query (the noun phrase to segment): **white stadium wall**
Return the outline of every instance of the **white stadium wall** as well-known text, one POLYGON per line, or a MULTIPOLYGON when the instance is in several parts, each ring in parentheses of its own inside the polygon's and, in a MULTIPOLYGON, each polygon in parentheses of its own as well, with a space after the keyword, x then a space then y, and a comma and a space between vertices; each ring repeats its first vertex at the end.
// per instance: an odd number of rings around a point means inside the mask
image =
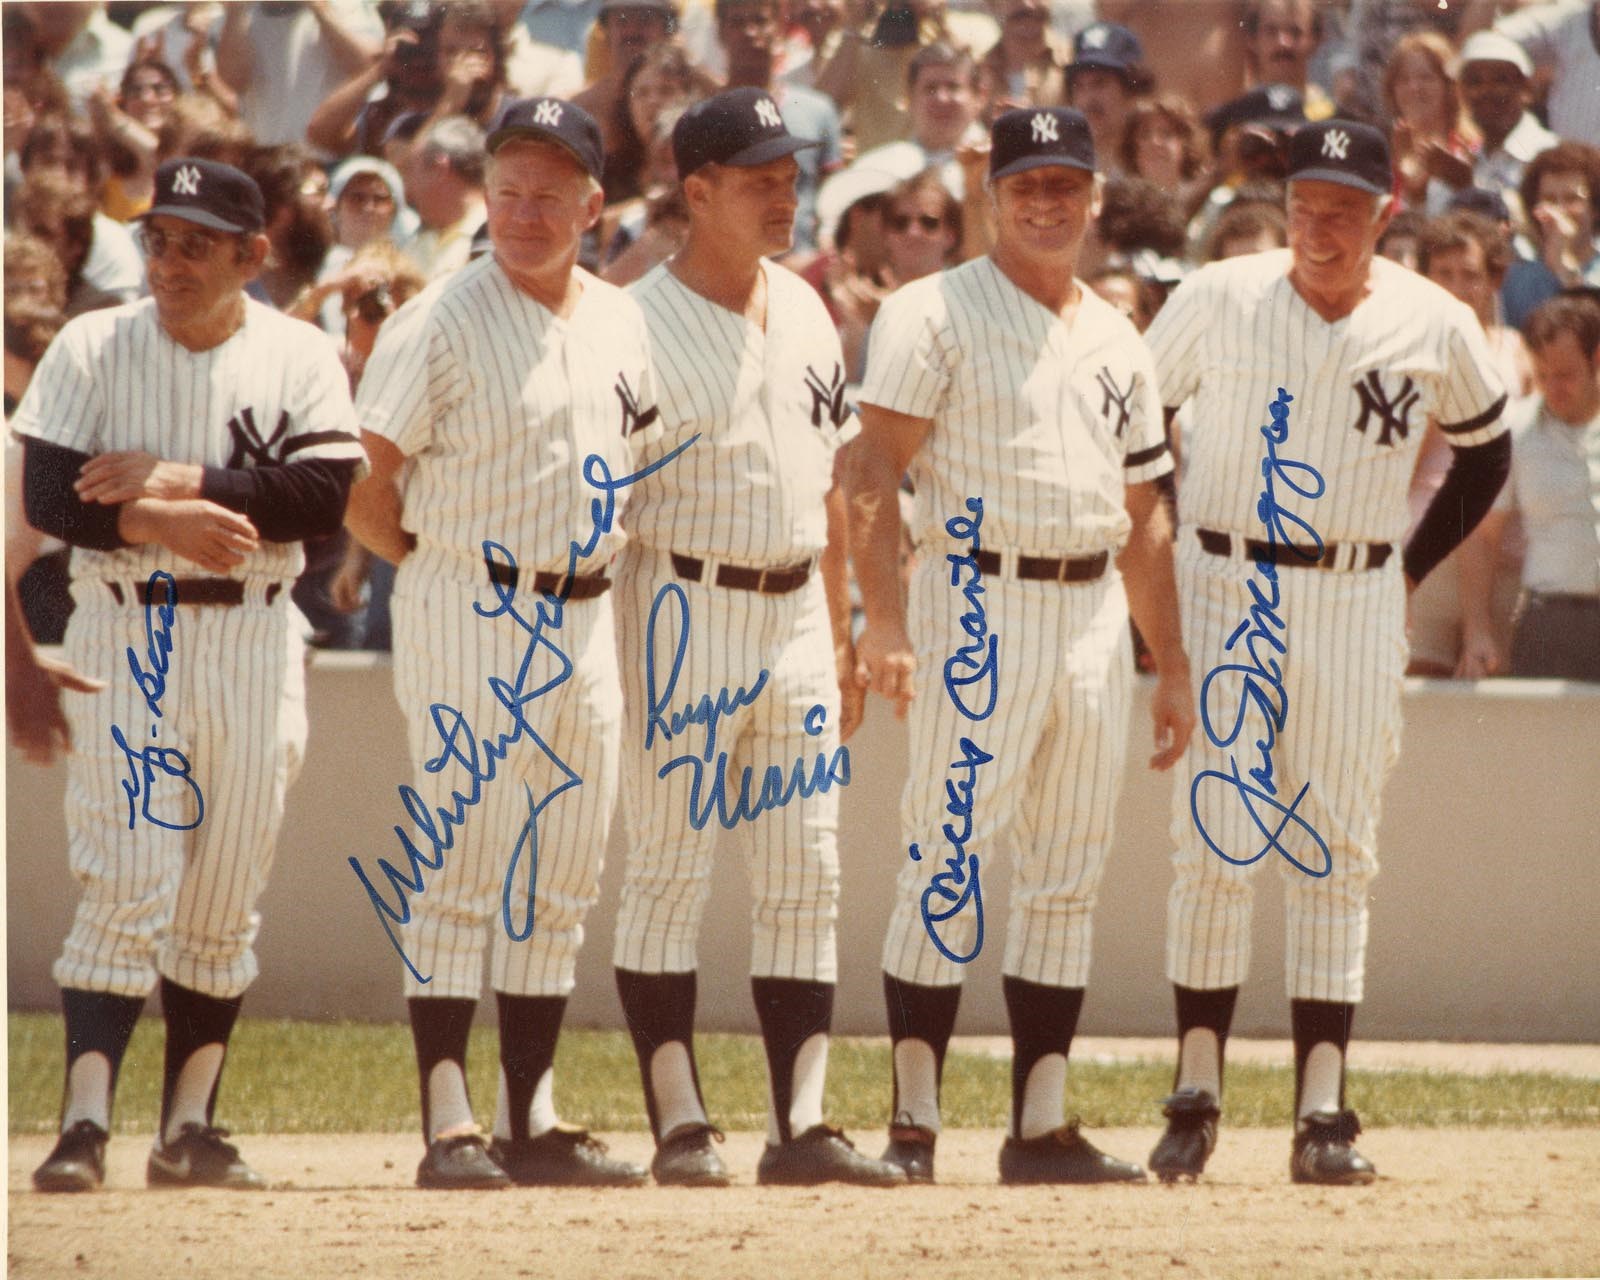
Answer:
MULTIPOLYGON (((1600 688, 1547 682, 1493 682, 1479 686, 1413 681, 1407 686, 1402 757, 1386 793, 1380 844, 1382 871, 1373 888, 1368 992, 1356 1029, 1367 1038, 1515 1041, 1595 1041, 1600 1030, 1600 688)), ((346 859, 357 854, 370 869, 399 850, 392 828, 405 819, 395 787, 409 780, 402 721, 393 700, 386 657, 319 653, 309 674, 310 744, 305 769, 293 792, 270 886, 262 902, 261 975, 247 997, 247 1014, 324 1019, 401 1020, 400 964, 346 859)), ((1170 778, 1147 771, 1149 681, 1139 690, 1117 836, 1095 920, 1094 967, 1081 1028, 1088 1034, 1165 1035, 1171 1030, 1171 994, 1162 974, 1170 778)), ((905 728, 876 701, 851 747, 853 776, 842 797, 839 989, 834 1030, 845 1035, 883 1032, 879 955, 893 880, 905 856, 897 835, 898 798, 905 771, 905 728)), ((64 853, 63 766, 41 771, 10 753, 7 780, 7 954, 11 1008, 57 1008, 50 969, 77 898, 64 853)), ((700 952, 699 1023, 704 1030, 755 1030, 746 968, 749 940, 742 832, 724 835, 700 952)), ((1239 1035, 1286 1035, 1280 870, 1259 869, 1254 962, 1235 1020, 1239 1035)), ((600 902, 591 917, 568 1023, 602 1028, 622 1025, 609 960, 624 848, 619 817, 608 852, 600 902)), ((1001 851, 983 851, 986 946, 970 968, 957 1031, 1000 1034, 1005 1028, 998 973, 1004 938, 1009 861, 1001 851)))

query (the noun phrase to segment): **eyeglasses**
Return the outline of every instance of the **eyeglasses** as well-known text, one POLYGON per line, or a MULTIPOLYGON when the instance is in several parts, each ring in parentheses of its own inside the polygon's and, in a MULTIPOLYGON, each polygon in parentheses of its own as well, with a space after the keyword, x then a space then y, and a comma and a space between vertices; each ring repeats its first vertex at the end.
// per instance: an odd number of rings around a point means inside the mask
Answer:
POLYGON ((220 238, 216 235, 201 231, 186 231, 179 235, 172 235, 164 231, 146 226, 139 230, 139 242, 147 259, 160 259, 164 257, 169 246, 173 247, 184 260, 191 262, 202 262, 208 258, 220 238))
POLYGON ((886 216, 885 223, 888 230, 897 233, 903 233, 910 229, 914 221, 923 231, 931 234, 940 230, 944 224, 942 218, 936 215, 926 214, 915 215, 890 213, 886 216))
POLYGON ((374 192, 346 191, 339 199, 339 204, 348 204, 359 209, 377 209, 393 207, 394 201, 393 196, 387 190, 374 192))

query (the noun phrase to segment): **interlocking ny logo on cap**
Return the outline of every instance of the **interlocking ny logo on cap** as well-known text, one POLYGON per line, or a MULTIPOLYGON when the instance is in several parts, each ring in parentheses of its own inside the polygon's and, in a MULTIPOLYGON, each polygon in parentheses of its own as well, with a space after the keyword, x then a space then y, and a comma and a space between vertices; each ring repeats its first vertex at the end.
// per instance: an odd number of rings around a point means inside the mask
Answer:
POLYGON ((1291 87, 1280 85, 1273 85, 1268 88, 1267 93, 1268 102, 1273 111, 1284 112, 1294 103, 1295 93, 1291 87))
POLYGON ((1321 151, 1322 155, 1331 159, 1346 160, 1350 139, 1349 133, 1339 129, 1331 129, 1323 136, 1321 151))
POLYGON ((1058 124, 1056 117, 1044 112, 1038 112, 1031 117, 1032 139, 1036 142, 1052 142, 1059 141, 1058 124))
POLYGON ((559 125, 562 112, 560 104, 553 100, 543 100, 536 105, 534 116, 534 122, 541 125, 554 127, 559 125))
POLYGON ((1104 47, 1108 41, 1109 33, 1107 28, 1099 26, 1093 26, 1084 31, 1082 38, 1082 45, 1086 48, 1095 49, 1104 47))
POLYGON ((779 112, 775 105, 770 99, 763 98, 756 101, 754 105, 756 115, 763 125, 772 128, 782 128, 782 120, 779 112))
POLYGON ((176 171, 173 180, 173 190, 175 194, 194 196, 199 193, 201 173, 197 168, 191 165, 186 165, 176 171))

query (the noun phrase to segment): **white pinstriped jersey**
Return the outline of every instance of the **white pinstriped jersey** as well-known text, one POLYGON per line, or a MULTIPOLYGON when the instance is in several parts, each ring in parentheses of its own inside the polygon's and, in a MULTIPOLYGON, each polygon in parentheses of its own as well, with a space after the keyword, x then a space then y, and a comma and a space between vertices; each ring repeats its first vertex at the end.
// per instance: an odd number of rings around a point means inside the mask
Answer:
POLYGON ((1437 420, 1451 444, 1470 446, 1486 442, 1506 430, 1499 417, 1505 394, 1481 328, 1469 309, 1435 284, 1383 258, 1372 261, 1371 291, 1350 315, 1329 324, 1311 308, 1289 282, 1290 252, 1278 250, 1213 263, 1191 276, 1172 294, 1147 333, 1165 403, 1173 407, 1193 398, 1192 428, 1183 443, 1186 467, 1179 505, 1183 524, 1262 537, 1257 507, 1266 441, 1260 430, 1280 387, 1291 393, 1289 439, 1280 456, 1309 464, 1323 476, 1327 491, 1315 499, 1298 497, 1284 485, 1276 486, 1276 502, 1307 521, 1326 541, 1401 541, 1408 523, 1407 493, 1428 418, 1437 420))
MULTIPOLYGON (((584 459, 597 453, 616 479, 635 470, 640 446, 659 434, 645 327, 638 307, 620 290, 576 268, 583 290, 571 317, 558 316, 513 285, 489 254, 424 290, 385 323, 357 394, 357 411, 363 427, 391 441, 413 460, 403 479, 402 527, 418 536, 418 552, 457 558, 466 578, 482 574, 482 542, 489 538, 510 549, 522 571, 566 571, 572 540, 585 541, 592 526, 591 504, 600 492, 584 482, 584 459)), ((602 535, 593 554, 576 565, 581 575, 600 571, 620 545, 621 533, 602 535)), ((619 511, 632 491, 626 486, 615 494, 619 511)))
POLYGON ((987 257, 907 285, 883 302, 871 332, 869 365, 860 400, 935 423, 912 465, 918 515, 913 534, 919 544, 944 538, 944 521, 972 495, 984 501, 983 544, 996 550, 1080 556, 1121 547, 1131 530, 1125 504, 1125 484, 1153 480, 1172 469, 1151 362, 1131 323, 1086 287, 1070 325, 1025 293, 987 257))
POLYGON ((766 330, 688 288, 662 264, 628 290, 642 307, 650 334, 664 435, 644 456, 651 460, 700 431, 700 440, 677 461, 639 484, 624 520, 630 536, 651 547, 760 568, 791 564, 820 553, 828 541, 824 497, 831 486, 834 454, 860 427, 845 408, 843 362, 838 334, 815 290, 793 272, 770 262, 762 262, 768 288, 766 330))
MULTIPOLYGON (((46 352, 12 423, 14 432, 90 455, 123 450, 145 451, 168 461, 219 467, 251 467, 322 458, 363 460, 348 389, 348 379, 330 340, 314 327, 246 298, 243 325, 224 342, 207 351, 190 352, 163 331, 152 299, 86 314, 69 322, 46 352)), ((173 554, 161 545, 149 544, 108 552, 74 547, 71 570, 77 579, 146 581, 156 569, 173 570, 173 554)), ((242 580, 288 581, 297 577, 305 564, 301 543, 263 543, 227 576, 242 580)))

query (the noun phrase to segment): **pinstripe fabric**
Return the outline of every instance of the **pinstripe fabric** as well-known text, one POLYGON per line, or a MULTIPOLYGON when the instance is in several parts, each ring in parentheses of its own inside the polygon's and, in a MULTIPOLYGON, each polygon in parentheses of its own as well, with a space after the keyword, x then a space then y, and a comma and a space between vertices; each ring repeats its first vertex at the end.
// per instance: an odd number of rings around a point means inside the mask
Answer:
MULTIPOLYGON (((632 288, 649 324, 664 430, 657 454, 699 431, 700 439, 686 454, 642 484, 626 515, 631 544, 620 564, 618 603, 626 706, 622 788, 630 851, 616 935, 615 964, 648 973, 693 971, 719 821, 696 831, 690 819, 694 769, 682 765, 659 776, 674 758, 702 752, 707 736, 697 725, 671 738, 657 729, 647 750, 647 624, 657 592, 670 582, 681 588, 688 606, 689 641, 670 707, 674 711, 718 689, 754 689, 764 669, 769 673, 761 693, 718 725, 716 751, 731 796, 748 768, 756 792, 771 768, 790 779, 797 762, 834 761, 840 700, 830 623, 820 574, 791 594, 766 594, 680 579, 671 567, 670 551, 760 568, 793 564, 819 554, 827 544, 825 497, 831 486, 834 453, 858 428, 843 407, 843 368, 838 337, 815 291, 785 268, 763 262, 768 291, 765 329, 691 291, 662 266, 632 288), (807 713, 820 704, 827 718, 819 735, 805 733, 807 713)), ((838 789, 832 786, 761 814, 747 825, 753 928, 752 975, 832 983, 837 975, 835 931, 839 878, 837 835, 838 789)), ((672 644, 684 625, 675 605, 657 624, 654 636, 658 695, 670 677, 672 644)), ((714 760, 705 769, 702 793, 717 774, 714 760)))
MULTIPOLYGON (((362 384, 357 406, 364 427, 388 438, 408 456, 402 522, 419 540, 397 573, 394 597, 396 696, 407 724, 417 791, 430 809, 453 808, 452 791, 471 792, 473 779, 457 761, 429 771, 442 746, 429 709, 441 703, 462 713, 477 739, 493 741, 517 728, 488 685, 490 677, 516 682, 530 638, 512 619, 479 617, 498 606, 484 569, 482 542, 490 538, 511 551, 525 579, 537 570, 566 572, 573 544, 589 540, 600 492, 584 477, 585 458, 598 454, 615 479, 637 469, 641 446, 659 436, 645 331, 639 310, 621 291, 579 271, 583 292, 573 314, 563 320, 511 285, 490 255, 428 288, 386 323, 362 384)), ((569 678, 527 704, 524 714, 550 751, 524 732, 465 816, 441 871, 428 873, 426 890, 411 897, 412 921, 399 932, 406 955, 429 983, 405 973, 406 995, 475 999, 481 991, 486 928, 494 933, 489 985, 510 995, 569 994, 585 915, 594 901, 616 793, 621 706, 612 597, 566 602, 559 626, 547 630, 521 687, 530 690, 559 674, 553 644, 575 665, 569 678), (565 778, 562 764, 583 781, 550 801, 537 820, 539 859, 531 935, 515 942, 501 924, 502 898, 514 848, 530 814, 565 778)), ((599 536, 594 553, 576 563, 580 575, 604 572, 623 535, 616 529, 599 536)), ((522 928, 525 915, 525 852, 513 894, 513 923, 522 928)), ((538 598, 525 584, 515 598, 525 618, 535 618, 538 598)), ((617 512, 626 510, 630 487, 616 492, 617 512)))
MULTIPOLYGON (((179 596, 160 718, 153 717, 124 656, 130 647, 151 667, 141 589, 157 568, 181 577, 199 572, 159 545, 71 553, 74 607, 64 642, 72 664, 109 682, 99 695, 63 694, 76 751, 69 757, 66 806, 70 866, 83 894, 53 974, 60 985, 142 998, 160 975, 217 999, 239 996, 256 976, 257 903, 272 864, 288 789, 298 771, 306 739, 302 640, 286 589, 266 604, 267 587, 292 581, 304 564, 300 543, 264 543, 228 576, 245 583, 245 604, 232 607, 188 607, 179 596), (151 745, 184 753, 204 801, 203 819, 189 831, 170 831, 145 819, 141 796, 131 829, 124 782, 139 781, 111 731, 120 727, 134 752, 151 745), (106 583, 117 583, 127 604, 117 604, 106 583)), ((140 449, 167 460, 221 467, 313 458, 362 458, 345 378, 334 348, 319 331, 246 299, 241 328, 208 352, 190 352, 165 334, 151 300, 85 315, 69 323, 47 352, 12 423, 13 431, 89 454, 140 449)), ((156 769, 148 814, 181 826, 201 814, 187 786, 156 769)))
MULTIPOLYGON (((1262 583, 1253 561, 1203 552, 1194 529, 1202 526, 1260 539, 1268 536, 1257 510, 1266 446, 1261 430, 1280 387, 1294 396, 1279 457, 1307 463, 1322 474, 1327 490, 1313 500, 1276 484, 1275 500, 1330 542, 1398 542, 1408 523, 1406 492, 1427 419, 1434 416, 1458 444, 1480 444, 1505 430, 1495 411, 1503 392, 1471 312, 1438 288, 1382 259, 1373 261, 1372 291, 1351 315, 1329 325, 1312 312, 1287 281, 1290 256, 1285 250, 1237 259, 1202 269, 1176 291, 1148 333, 1166 403, 1192 401, 1176 560, 1186 648, 1197 677, 1224 663, 1248 661, 1222 647, 1251 611, 1247 582, 1262 583)), ((1376 839, 1381 793, 1399 750, 1401 684, 1406 661, 1403 576, 1398 549, 1382 570, 1351 572, 1285 568, 1278 573, 1285 653, 1270 655, 1280 664, 1287 711, 1272 748, 1273 784, 1286 802, 1308 787, 1297 811, 1327 844, 1328 856, 1293 826, 1284 842, 1303 863, 1328 875, 1312 876, 1273 854, 1284 870, 1288 909, 1287 988, 1292 998, 1354 1003, 1363 997, 1369 883, 1377 872, 1376 839)), ((1268 732, 1268 721, 1251 710, 1232 750, 1217 748, 1199 728, 1174 778, 1171 831, 1176 877, 1168 903, 1167 975, 1176 983, 1201 990, 1237 986, 1249 970, 1252 876, 1262 863, 1232 867, 1208 847, 1197 825, 1233 857, 1248 857, 1265 843, 1235 792, 1214 782, 1203 784, 1191 812, 1191 782, 1201 771, 1260 768, 1255 740, 1268 732)), ((1206 703, 1223 737, 1246 696, 1237 678, 1223 677, 1206 703)))

